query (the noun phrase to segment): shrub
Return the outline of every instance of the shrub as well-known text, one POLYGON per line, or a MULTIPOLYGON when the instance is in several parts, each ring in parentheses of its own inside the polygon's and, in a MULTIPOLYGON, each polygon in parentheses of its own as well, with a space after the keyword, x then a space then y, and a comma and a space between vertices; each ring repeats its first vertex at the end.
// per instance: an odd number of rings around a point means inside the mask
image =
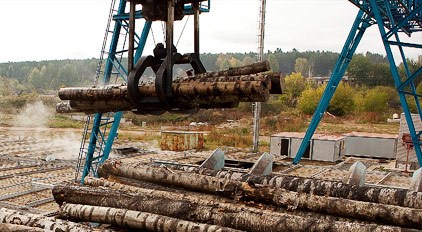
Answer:
POLYGON ((361 118, 365 121, 373 123, 378 122, 384 120, 385 116, 388 111, 388 96, 386 92, 382 92, 377 88, 368 90, 367 92, 359 92, 355 98, 356 106, 357 111, 361 113, 361 118))
POLYGON ((355 106, 354 99, 354 95, 355 91, 354 90, 350 85, 342 83, 338 86, 336 91, 329 105, 328 110, 331 113, 337 116, 343 116, 350 113, 354 111, 355 106))
POLYGON ((285 78, 285 96, 282 97, 286 102, 289 106, 295 106, 296 104, 297 99, 301 96, 302 92, 306 89, 307 85, 307 84, 304 77, 299 73, 292 73, 292 74, 286 77, 285 78))
POLYGON ((309 88, 302 92, 302 94, 300 97, 298 101, 298 107, 300 111, 306 114, 311 115, 314 113, 317 106, 323 94, 325 87, 326 86, 321 86, 316 89, 309 88))

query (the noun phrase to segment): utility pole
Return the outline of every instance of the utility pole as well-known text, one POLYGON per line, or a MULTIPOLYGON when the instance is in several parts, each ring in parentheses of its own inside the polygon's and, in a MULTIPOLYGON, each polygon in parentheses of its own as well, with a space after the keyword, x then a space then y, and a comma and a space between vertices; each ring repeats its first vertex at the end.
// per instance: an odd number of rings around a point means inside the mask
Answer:
MULTIPOLYGON (((266 1, 267 0, 259 0, 260 2, 259 10, 258 25, 258 61, 262 61, 263 59, 264 48, 265 26, 266 1)), ((253 152, 258 152, 259 148, 259 140, 260 120, 261 106, 261 102, 255 102, 254 105, 253 109, 254 114, 253 127, 253 152)))

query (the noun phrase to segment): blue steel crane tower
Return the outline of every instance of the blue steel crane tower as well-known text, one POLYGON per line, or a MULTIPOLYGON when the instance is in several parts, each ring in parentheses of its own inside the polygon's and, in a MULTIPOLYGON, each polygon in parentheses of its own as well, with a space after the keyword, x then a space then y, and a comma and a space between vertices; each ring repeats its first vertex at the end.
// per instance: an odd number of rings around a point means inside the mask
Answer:
POLYGON ((420 105, 420 99, 422 96, 417 94, 415 86, 415 80, 422 78, 422 66, 412 73, 407 63, 404 48, 411 48, 422 49, 422 40, 417 43, 410 43, 402 42, 400 36, 405 35, 410 36, 415 33, 422 32, 422 0, 350 0, 348 1, 357 6, 359 10, 348 37, 334 68, 322 97, 316 109, 307 131, 293 162, 295 164, 299 163, 303 155, 309 146, 312 137, 329 104, 331 99, 345 72, 359 43, 367 28, 374 24, 378 27, 385 49, 390 66, 390 70, 396 87, 407 123, 417 157, 419 165, 422 166, 422 161, 421 142, 420 138, 422 131, 416 131, 409 107, 409 102, 414 101, 416 105, 420 120, 422 120, 422 113, 420 105), (392 46, 397 47, 405 70, 405 77, 400 76, 397 68, 397 64, 393 55, 392 46))
MULTIPOLYGON (((210 6, 210 0, 116 0, 112 0, 110 9, 109 16, 99 63, 97 69, 97 82, 102 74, 102 82, 97 84, 107 85, 115 75, 120 82, 133 84, 133 86, 138 86, 140 76, 147 67, 160 67, 155 70, 157 76, 156 81, 157 99, 149 99, 149 102, 133 102, 136 106, 150 111, 138 113, 154 113, 157 109, 153 105, 163 105, 168 97, 169 82, 171 88, 172 68, 175 62, 182 63, 190 63, 196 73, 203 73, 205 69, 199 59, 199 13, 204 12, 209 12, 210 6), (176 61, 175 49, 173 45, 173 29, 175 20, 180 20, 186 15, 194 15, 194 53, 185 55, 176 61), (153 20, 166 22, 166 48, 159 63, 151 56, 141 57, 149 34, 153 20), (144 25, 140 33, 137 33, 135 25, 136 21, 142 21, 144 25), (142 4, 142 10, 137 10, 136 6, 142 4), (108 44, 109 50, 105 51, 108 44), (127 63, 122 62, 127 58, 127 63)), ((89 175, 97 176, 97 166, 108 158, 117 133, 123 112, 107 113, 98 113, 87 117, 82 138, 76 170, 75 181, 80 180, 83 184, 83 179, 89 175)), ((128 88, 129 95, 136 99, 138 89, 128 88)))

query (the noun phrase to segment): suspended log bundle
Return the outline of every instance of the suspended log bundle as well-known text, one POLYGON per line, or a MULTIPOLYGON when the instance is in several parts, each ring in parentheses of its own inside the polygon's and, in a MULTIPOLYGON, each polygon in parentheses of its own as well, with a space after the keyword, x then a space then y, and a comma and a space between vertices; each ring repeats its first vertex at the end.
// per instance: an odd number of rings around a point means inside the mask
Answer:
MULTIPOLYGON (((270 94, 281 94, 284 89, 284 80, 280 73, 262 73, 268 70, 268 62, 262 62, 250 65, 218 72, 206 73, 182 79, 175 80, 172 85, 173 95, 171 102, 171 108, 176 109, 217 108, 229 108, 236 107, 239 102, 263 102, 268 100, 270 94)), ((69 100, 69 103, 59 103, 56 108, 56 111, 61 113, 72 112, 84 112, 88 113, 95 112, 124 111, 135 110, 129 98, 127 86, 123 85, 112 85, 108 86, 87 88, 63 88, 59 90, 59 96, 61 100, 69 100)), ((141 98, 147 99, 157 97, 156 89, 154 84, 143 84, 138 87, 141 98)))

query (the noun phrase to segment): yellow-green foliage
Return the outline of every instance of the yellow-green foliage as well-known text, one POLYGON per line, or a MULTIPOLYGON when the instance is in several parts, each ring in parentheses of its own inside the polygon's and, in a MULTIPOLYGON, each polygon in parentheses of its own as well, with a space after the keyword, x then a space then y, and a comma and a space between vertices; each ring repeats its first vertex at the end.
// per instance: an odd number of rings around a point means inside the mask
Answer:
POLYGON ((388 107, 388 96, 386 92, 383 92, 376 88, 369 90, 365 92, 360 92, 356 95, 355 100, 357 106, 357 110, 360 112, 370 112, 383 113, 387 111, 388 107))
POLYGON ((338 86, 336 91, 332 99, 328 108, 328 111, 333 114, 339 116, 343 116, 347 114, 352 113, 355 107, 354 100, 353 101, 354 95, 354 91, 352 87, 350 85, 342 83, 338 86))
MULTIPOLYGON (((329 105, 327 110, 331 113, 338 116, 343 116, 347 114, 352 113, 355 107, 354 99, 354 90, 351 86, 347 84, 341 83, 338 87, 329 105)), ((321 98, 326 87, 326 85, 315 88, 317 89, 308 88, 304 91, 299 99, 298 105, 299 109, 304 113, 309 115, 313 114, 321 98)))
POLYGON ((311 115, 313 114, 323 94, 325 87, 326 86, 321 86, 316 89, 308 88, 304 91, 302 93, 298 101, 298 106, 299 110, 306 114, 311 115))
POLYGON ((286 101, 287 105, 290 106, 294 106, 296 105, 296 101, 305 89, 306 89, 307 85, 305 78, 299 73, 292 73, 292 74, 286 77, 285 78, 285 94, 282 95, 281 98, 286 101))

